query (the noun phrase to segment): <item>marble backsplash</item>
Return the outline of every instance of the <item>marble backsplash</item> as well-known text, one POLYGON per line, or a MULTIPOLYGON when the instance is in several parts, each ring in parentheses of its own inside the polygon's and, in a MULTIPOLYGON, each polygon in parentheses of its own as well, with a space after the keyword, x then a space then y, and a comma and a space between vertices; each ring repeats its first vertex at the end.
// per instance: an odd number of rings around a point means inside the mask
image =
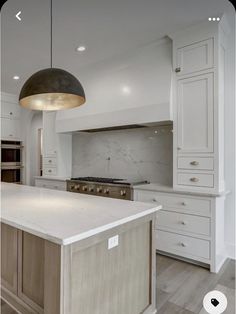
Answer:
POLYGON ((141 128, 128 130, 108 131, 93 133, 78 133, 73 135, 72 171, 73 177, 82 176, 114 177, 123 179, 146 180, 168 185, 172 184, 173 142, 172 125, 147 128, 141 128))

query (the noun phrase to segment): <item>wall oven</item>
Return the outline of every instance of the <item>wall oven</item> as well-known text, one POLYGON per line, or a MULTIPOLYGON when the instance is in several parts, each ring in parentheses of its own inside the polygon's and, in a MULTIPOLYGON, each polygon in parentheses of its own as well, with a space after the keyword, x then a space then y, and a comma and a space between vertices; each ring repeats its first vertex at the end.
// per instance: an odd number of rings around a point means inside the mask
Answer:
POLYGON ((22 167, 23 169, 22 160, 22 151, 23 147, 21 142, 19 141, 1 141, 1 181, 6 182, 8 182, 21 183, 22 179, 22 167))

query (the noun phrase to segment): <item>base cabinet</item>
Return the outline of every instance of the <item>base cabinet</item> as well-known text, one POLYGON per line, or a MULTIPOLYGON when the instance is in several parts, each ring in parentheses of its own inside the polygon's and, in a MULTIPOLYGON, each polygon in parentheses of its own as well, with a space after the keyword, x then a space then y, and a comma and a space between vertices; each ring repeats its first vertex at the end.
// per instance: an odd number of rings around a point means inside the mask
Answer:
POLYGON ((156 314, 155 285, 155 248, 153 244, 155 239, 154 230, 154 224, 155 214, 147 216, 114 228, 83 240, 64 246, 58 245, 23 231, 2 224, 2 234, 1 243, 3 268, 2 275, 1 298, 21 313, 26 314, 89 314, 93 313, 116 314, 156 314), (108 239, 119 234, 119 245, 108 250, 108 239))
POLYGON ((225 255, 224 238, 224 196, 220 197, 207 197, 184 194, 166 193, 155 191, 137 190, 134 194, 134 200, 152 203, 159 203, 164 207, 157 214, 155 229, 156 237, 156 248, 160 253, 173 256, 187 261, 204 265, 209 267, 212 272, 218 272, 226 259, 225 255))

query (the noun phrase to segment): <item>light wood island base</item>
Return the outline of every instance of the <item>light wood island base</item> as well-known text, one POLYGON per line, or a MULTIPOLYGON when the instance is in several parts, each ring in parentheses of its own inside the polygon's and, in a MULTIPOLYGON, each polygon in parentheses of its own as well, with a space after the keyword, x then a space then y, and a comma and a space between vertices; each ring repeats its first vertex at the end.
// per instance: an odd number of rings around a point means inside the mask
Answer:
POLYGON ((143 217, 90 237, 67 245, 59 245, 31 234, 2 223, 1 228, 1 258, 2 268, 1 277, 2 281, 1 298, 20 312, 24 314, 32 313, 53 314, 138 314, 156 314, 155 285, 155 265, 154 224, 155 214, 150 214, 143 217), (119 234, 119 245, 109 250, 108 245, 108 239, 119 234))

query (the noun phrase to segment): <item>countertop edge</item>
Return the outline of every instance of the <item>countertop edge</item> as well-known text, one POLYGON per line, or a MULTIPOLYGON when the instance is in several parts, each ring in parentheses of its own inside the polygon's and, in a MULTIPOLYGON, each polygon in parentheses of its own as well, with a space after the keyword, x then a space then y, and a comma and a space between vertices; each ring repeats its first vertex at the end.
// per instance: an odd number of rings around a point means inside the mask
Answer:
POLYGON ((31 227, 23 226, 17 223, 18 222, 11 221, 2 217, 1 218, 0 220, 1 222, 18 229, 29 233, 59 245, 64 246, 69 245, 75 243, 108 230, 112 229, 121 225, 127 223, 154 213, 161 209, 162 209, 162 205, 157 205, 157 206, 150 208, 152 209, 145 210, 142 212, 116 221, 112 223, 107 224, 103 226, 95 228, 77 235, 68 238, 62 239, 58 238, 46 233, 41 232, 36 230, 31 227))
POLYGON ((163 186, 156 185, 151 183, 150 185, 152 185, 151 187, 147 185, 139 186, 134 186, 134 190, 137 191, 138 191, 157 192, 173 194, 182 194, 192 196, 211 197, 220 197, 225 196, 231 193, 231 191, 229 190, 224 191, 220 193, 213 193, 197 192, 177 190, 174 190, 173 187, 169 186, 163 186))

